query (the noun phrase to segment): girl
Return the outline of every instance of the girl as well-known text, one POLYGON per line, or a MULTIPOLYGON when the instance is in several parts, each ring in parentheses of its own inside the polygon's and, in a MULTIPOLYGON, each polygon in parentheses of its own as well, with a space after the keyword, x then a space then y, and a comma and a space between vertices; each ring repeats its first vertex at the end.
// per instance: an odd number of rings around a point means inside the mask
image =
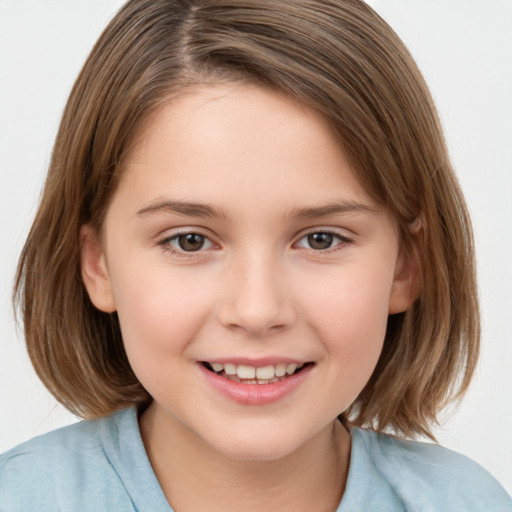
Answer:
POLYGON ((102 35, 79 76, 64 112, 39 210, 21 256, 16 291, 21 306, 28 349, 38 375, 63 405, 88 421, 40 437, 4 454, 0 460, 0 510, 174 510, 179 512, 229 510, 359 511, 364 510, 512 510, 512 501, 496 481, 472 461, 440 447, 400 440, 420 434, 429 435, 440 408, 465 392, 476 364, 479 334, 471 228, 461 193, 449 164, 439 124, 428 91, 408 52, 394 33, 368 6, 358 1, 220 1, 132 0, 124 6, 102 35))

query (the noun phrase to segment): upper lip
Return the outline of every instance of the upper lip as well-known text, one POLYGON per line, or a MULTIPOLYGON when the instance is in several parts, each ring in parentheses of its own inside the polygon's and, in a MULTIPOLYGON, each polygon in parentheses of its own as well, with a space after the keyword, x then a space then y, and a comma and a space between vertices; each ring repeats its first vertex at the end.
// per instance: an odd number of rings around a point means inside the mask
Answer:
POLYGON ((271 365, 286 364, 296 364, 300 366, 312 361, 303 360, 294 358, 282 357, 273 357, 268 357, 259 358, 233 357, 222 358, 218 357, 210 359, 203 359, 201 362, 212 364, 213 363, 226 364, 243 365, 258 368, 271 365))

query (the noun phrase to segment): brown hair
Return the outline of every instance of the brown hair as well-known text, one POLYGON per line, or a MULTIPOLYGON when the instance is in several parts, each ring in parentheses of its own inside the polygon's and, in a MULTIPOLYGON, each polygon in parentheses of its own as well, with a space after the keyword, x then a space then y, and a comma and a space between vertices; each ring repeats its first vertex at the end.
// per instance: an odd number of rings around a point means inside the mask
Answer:
POLYGON ((419 433, 431 435, 431 426, 442 407, 465 392, 475 367, 479 343, 479 321, 474 269, 474 254, 471 227, 464 201, 450 164, 438 118, 427 87, 410 54, 392 29, 363 1, 354 0, 131 0, 118 12, 95 45, 74 86, 62 117, 39 210, 20 258, 15 288, 15 301, 21 305, 28 350, 37 374, 55 397, 71 411, 83 417, 96 417, 150 398, 130 368, 124 349, 116 313, 108 315, 93 308, 81 280, 79 227, 87 222, 99 228, 122 171, 123 157, 143 121, 171 97, 193 85, 224 80, 255 83, 280 91, 316 109, 330 124, 367 191, 387 209, 398 226, 402 247, 418 259, 422 284, 418 299, 405 313, 390 316, 383 350, 375 371, 356 401, 342 416, 355 424, 390 430, 409 436, 419 433))

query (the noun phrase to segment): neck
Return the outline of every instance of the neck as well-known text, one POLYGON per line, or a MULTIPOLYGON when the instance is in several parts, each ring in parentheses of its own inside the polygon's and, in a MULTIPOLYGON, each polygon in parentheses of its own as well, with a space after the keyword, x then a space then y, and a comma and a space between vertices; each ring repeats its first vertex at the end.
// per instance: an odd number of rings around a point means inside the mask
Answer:
POLYGON ((300 512, 305 511, 334 512, 342 498, 348 471, 350 452, 350 436, 341 424, 335 421, 293 452, 276 460, 242 460, 226 457, 200 441, 190 432, 150 407, 140 418, 141 432, 150 461, 165 495, 174 510, 181 512, 204 510, 215 512, 274 510, 300 512))

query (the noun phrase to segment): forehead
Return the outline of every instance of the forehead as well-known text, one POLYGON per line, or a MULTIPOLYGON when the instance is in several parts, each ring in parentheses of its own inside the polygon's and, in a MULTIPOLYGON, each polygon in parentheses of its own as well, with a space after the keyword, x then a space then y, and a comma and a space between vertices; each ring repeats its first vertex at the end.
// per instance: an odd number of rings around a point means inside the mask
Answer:
POLYGON ((373 202, 358 181, 340 145, 321 116, 301 103, 274 91, 254 86, 237 84, 202 87, 169 102, 147 120, 127 156, 120 185, 116 194, 132 195, 142 209, 142 203, 168 197, 176 199, 209 202, 222 201, 228 209, 241 209, 249 202, 268 206, 274 201, 287 209, 308 203, 331 202, 340 200, 373 202))

